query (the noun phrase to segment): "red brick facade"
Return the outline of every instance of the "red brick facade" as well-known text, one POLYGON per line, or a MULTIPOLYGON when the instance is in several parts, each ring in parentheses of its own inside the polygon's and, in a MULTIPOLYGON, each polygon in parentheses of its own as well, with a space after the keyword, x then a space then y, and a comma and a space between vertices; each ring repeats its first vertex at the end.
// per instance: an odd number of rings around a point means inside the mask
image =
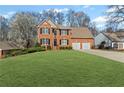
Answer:
POLYGON ((68 40, 68 44, 65 46, 71 46, 71 41, 70 43, 71 37, 70 29, 65 29, 64 30, 68 32, 68 35, 61 35, 60 33, 61 29, 62 31, 63 29, 55 28, 54 28, 47 22, 45 22, 39 26, 38 29, 38 40, 39 44, 43 45, 41 43, 41 39, 46 38, 50 40, 50 44, 51 48, 55 48, 53 47, 58 48, 60 48, 61 47, 60 40, 64 40, 62 39, 68 40), (41 33, 41 29, 43 29, 46 28, 49 30, 49 34, 43 34, 41 33), (56 39, 57 44, 58 45, 54 46, 54 41, 56 39), (56 35, 54 35, 53 31, 56 31, 56 35))
MULTIPOLYGON (((61 45, 60 41, 61 43, 61 39, 62 41, 63 39, 68 41, 68 44, 63 46, 66 46, 64 47, 71 46, 72 46, 72 43, 80 43, 80 48, 82 48, 82 43, 90 43, 90 48, 92 48, 94 44, 94 40, 92 36, 91 38, 86 37, 88 38, 85 38, 81 37, 83 38, 78 38, 78 34, 76 38, 73 38, 72 35, 72 29, 66 28, 67 27, 63 28, 65 27, 61 28, 60 26, 60 28, 55 24, 50 21, 48 23, 48 19, 47 21, 45 21, 39 25, 38 26, 38 41, 41 46, 43 45, 41 42, 41 40, 45 38, 49 39, 50 43, 49 46, 50 44, 51 48, 55 48, 54 47, 59 49, 59 48, 64 45, 61 45), (43 34, 41 33, 42 29, 45 29, 43 28, 47 28, 48 31, 49 29, 49 34, 43 34), (66 32, 69 34, 65 35, 62 35, 60 34, 62 30, 68 31, 66 32), (57 46, 54 46, 54 39, 58 40, 57 41, 57 46), (56 35, 54 35, 53 31, 56 31, 56 35)), ((82 35, 83 34, 87 36, 87 32, 86 34, 87 31, 84 32, 82 29, 79 29, 83 31, 79 31, 83 33, 80 34, 82 35)), ((79 34, 80 35, 78 32, 78 31, 74 30, 79 34)))
POLYGON ((80 47, 82 50, 82 43, 90 43, 90 48, 93 48, 94 44, 94 39, 92 38, 72 38, 71 41, 71 43, 80 43, 80 47))
POLYGON ((0 49, 0 59, 3 58, 4 54, 3 56, 3 50, 0 49))

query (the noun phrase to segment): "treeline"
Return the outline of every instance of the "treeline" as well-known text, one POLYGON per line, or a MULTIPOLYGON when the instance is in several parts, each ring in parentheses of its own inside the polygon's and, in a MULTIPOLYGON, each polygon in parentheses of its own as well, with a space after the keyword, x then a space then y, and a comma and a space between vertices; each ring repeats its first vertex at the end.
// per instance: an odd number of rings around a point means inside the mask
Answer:
POLYGON ((52 9, 48 10, 43 10, 42 13, 36 12, 19 12, 15 13, 12 17, 7 19, 2 16, 0 16, 0 41, 5 41, 3 40, 11 41, 15 42, 17 44, 21 47, 26 47, 26 48, 30 47, 36 43, 37 41, 37 35, 36 30, 37 30, 36 26, 42 21, 47 18, 50 17, 52 21, 58 24, 64 25, 72 27, 89 27, 91 28, 90 24, 90 20, 89 16, 84 13, 83 11, 79 11, 77 12, 71 9, 66 12, 67 13, 59 12, 55 11, 55 9, 52 9))
POLYGON ((123 28, 124 30, 123 26, 124 28, 124 5, 111 5, 109 6, 108 7, 108 11, 106 12, 108 20, 107 21, 107 27, 108 31, 120 31, 121 29, 119 28, 122 28, 122 31, 124 31, 123 28))

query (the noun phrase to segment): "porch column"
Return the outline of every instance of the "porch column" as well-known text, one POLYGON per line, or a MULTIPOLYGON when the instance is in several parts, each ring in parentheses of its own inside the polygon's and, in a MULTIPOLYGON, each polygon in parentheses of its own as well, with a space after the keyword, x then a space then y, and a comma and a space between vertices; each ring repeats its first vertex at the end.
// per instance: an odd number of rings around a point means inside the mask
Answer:
POLYGON ((114 48, 114 43, 112 41, 112 48, 114 48))

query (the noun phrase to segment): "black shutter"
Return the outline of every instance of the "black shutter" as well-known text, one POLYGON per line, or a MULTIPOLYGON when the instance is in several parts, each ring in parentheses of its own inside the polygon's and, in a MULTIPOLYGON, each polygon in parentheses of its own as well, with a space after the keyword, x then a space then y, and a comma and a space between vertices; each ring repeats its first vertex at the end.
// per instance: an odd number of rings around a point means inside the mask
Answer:
POLYGON ((2 56, 4 54, 2 49, 1 52, 2 56))
POLYGON ((60 36, 61 34, 61 29, 60 31, 60 36))
POLYGON ((69 44, 69 40, 67 40, 67 46, 69 44))
POLYGON ((67 30, 67 35, 69 35, 69 30, 67 30))
POLYGON ((42 28, 40 28, 40 34, 42 34, 42 28))
POLYGON ((61 39, 60 41, 60 46, 61 44, 61 39))
POLYGON ((48 39, 48 43, 50 46, 50 39, 48 39))
POLYGON ((40 39, 40 43, 42 46, 42 39, 40 39))
POLYGON ((48 29, 49 34, 50 34, 50 30, 52 29, 48 29))

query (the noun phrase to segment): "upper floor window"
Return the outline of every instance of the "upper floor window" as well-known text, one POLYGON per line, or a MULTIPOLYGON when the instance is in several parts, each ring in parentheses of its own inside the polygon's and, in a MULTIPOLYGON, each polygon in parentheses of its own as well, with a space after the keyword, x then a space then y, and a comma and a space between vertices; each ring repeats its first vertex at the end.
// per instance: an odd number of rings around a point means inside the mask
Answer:
POLYGON ((61 30, 60 33, 62 35, 68 35, 68 31, 66 30, 61 30))
POLYGON ((49 31, 49 29, 47 28, 41 28, 40 30, 40 34, 50 34, 49 31))
POLYGON ((52 33, 55 35, 57 35, 57 31, 54 29, 53 28, 52 33))

